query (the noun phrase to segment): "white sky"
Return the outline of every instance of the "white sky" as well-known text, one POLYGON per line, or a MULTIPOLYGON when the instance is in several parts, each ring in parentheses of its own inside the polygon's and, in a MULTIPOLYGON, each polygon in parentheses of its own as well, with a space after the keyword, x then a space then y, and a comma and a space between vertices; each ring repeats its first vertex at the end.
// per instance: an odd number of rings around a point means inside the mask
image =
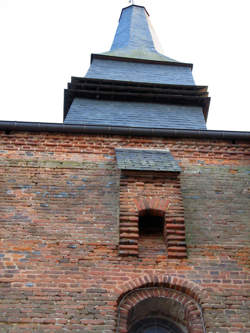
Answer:
MULTIPOLYGON (((0 0, 0 120, 9 120, 49 122, 63 122, 63 91, 72 76, 83 77, 89 66, 91 53, 103 52, 109 50, 113 39, 122 7, 128 6, 128 1, 123 0, 0 0)), ((136 4, 145 5, 151 17, 152 22, 166 55, 180 61, 194 63, 193 73, 197 85, 208 85, 212 99, 207 129, 250 131, 249 87, 250 71, 250 49, 249 45, 250 23, 250 0, 137 0, 136 4)))

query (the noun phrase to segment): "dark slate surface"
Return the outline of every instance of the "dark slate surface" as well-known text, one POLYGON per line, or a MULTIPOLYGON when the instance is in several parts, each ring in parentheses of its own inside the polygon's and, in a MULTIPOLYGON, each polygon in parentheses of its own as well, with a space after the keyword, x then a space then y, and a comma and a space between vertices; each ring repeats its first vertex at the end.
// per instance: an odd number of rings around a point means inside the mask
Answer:
POLYGON ((75 98, 64 121, 65 124, 99 125, 132 127, 139 128, 158 128, 181 129, 193 129, 202 130, 206 129, 206 125, 201 107, 186 106, 168 105, 160 104, 119 101, 108 101, 80 98, 75 98))
POLYGON ((176 62, 174 60, 161 54, 161 49, 157 38, 152 27, 148 14, 143 6, 139 6, 133 5, 123 9, 113 43, 110 51, 105 53, 105 55, 134 58, 161 61, 167 61, 176 62))
POLYGON ((109 60, 99 59, 94 59, 86 75, 86 78, 91 78, 104 79, 125 81, 140 82, 155 83, 166 84, 189 85, 195 85, 195 83, 192 75, 192 71, 190 67, 176 66, 177 65, 155 64, 144 63, 130 62, 109 60))
POLYGON ((116 149, 116 156, 118 168, 122 170, 158 171, 175 172, 181 172, 181 169, 177 161, 174 159, 169 150, 151 150, 129 149, 116 149))

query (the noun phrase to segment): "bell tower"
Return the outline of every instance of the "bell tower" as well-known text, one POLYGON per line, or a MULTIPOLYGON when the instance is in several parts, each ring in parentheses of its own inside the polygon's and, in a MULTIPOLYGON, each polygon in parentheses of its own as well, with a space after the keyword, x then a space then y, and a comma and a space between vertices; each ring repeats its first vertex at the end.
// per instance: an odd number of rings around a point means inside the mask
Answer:
POLYGON ((174 129, 205 130, 210 100, 206 86, 196 86, 192 74, 193 65, 189 63, 183 63, 170 58, 162 54, 157 37, 150 21, 149 14, 143 6, 131 5, 122 10, 117 29, 110 51, 99 54, 92 54, 90 68, 84 78, 73 77, 65 91, 64 114, 64 124, 89 125, 114 128, 119 127, 130 129, 150 129, 154 131, 162 129, 174 129))
POLYGON ((192 64, 177 61, 163 54, 146 9, 133 3, 123 9, 111 49, 101 54, 92 54, 90 67, 84 77, 73 77, 65 91, 64 123, 0 122, 0 310, 0 332, 11 333, 194 333, 249 333, 249 252, 249 230, 250 212, 249 197, 250 133, 207 130, 206 123, 210 100, 206 86, 197 86, 192 75, 192 64))

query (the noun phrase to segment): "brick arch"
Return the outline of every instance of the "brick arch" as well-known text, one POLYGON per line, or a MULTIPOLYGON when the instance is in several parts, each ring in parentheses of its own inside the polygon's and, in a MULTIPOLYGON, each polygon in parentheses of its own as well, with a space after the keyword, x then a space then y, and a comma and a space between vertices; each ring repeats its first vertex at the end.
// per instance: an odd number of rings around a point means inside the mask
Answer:
POLYGON ((175 276, 171 276, 166 274, 158 275, 152 275, 148 274, 137 278, 133 278, 119 286, 119 288, 115 291, 118 297, 118 304, 125 294, 126 294, 132 290, 149 286, 160 286, 168 288, 179 291, 186 294, 191 297, 197 302, 201 305, 207 301, 208 295, 206 291, 197 284, 192 281, 175 276))
POLYGON ((187 259, 187 253, 185 235, 185 222, 183 213, 181 209, 179 216, 178 214, 173 216, 167 214, 170 204, 169 200, 165 198, 151 197, 142 197, 142 198, 133 199, 130 211, 120 213, 120 234, 119 251, 120 255, 126 256, 129 255, 138 256, 139 223, 139 215, 149 211, 156 216, 160 215, 164 217, 164 227, 163 234, 167 250, 167 255, 169 259, 187 259))
POLYGON ((165 212, 167 211, 169 204, 169 200, 164 198, 148 197, 143 197, 141 198, 132 200, 131 209, 127 211, 122 213, 122 215, 120 211, 120 235, 119 250, 119 254, 125 256, 129 255, 138 256, 138 250, 139 228, 139 215, 149 211, 154 215, 164 217, 164 237, 167 247, 167 240, 166 233, 167 235, 165 212))
POLYGON ((128 319, 132 309, 141 304, 144 300, 159 299, 164 299, 166 308, 168 306, 170 301, 178 305, 179 309, 176 313, 168 314, 169 317, 177 323, 183 324, 187 328, 189 333, 204 333, 203 328, 202 317, 200 309, 198 305, 192 298, 185 294, 172 289, 169 289, 161 287, 152 287, 150 288, 143 288, 135 290, 133 293, 129 294, 124 303, 122 303, 120 308, 119 325, 118 331, 123 333, 127 333, 129 327, 128 319), (177 317, 180 316, 180 308, 182 313, 181 318, 177 317))
POLYGON ((134 202, 138 212, 146 210, 161 211, 165 213, 168 208, 170 203, 169 200, 162 198, 151 197, 147 197, 147 198, 134 199, 134 202))
MULTIPOLYGON (((152 298, 163 298, 167 300, 171 300, 179 304, 179 306, 183 308, 183 312, 185 315, 186 326, 189 333, 205 333, 201 304, 207 301, 207 293, 199 286, 191 281, 176 277, 165 275, 155 276, 157 275, 147 275, 131 280, 123 284, 119 290, 123 292, 118 297, 118 314, 117 333, 128 333, 128 320, 130 312, 133 309, 144 300, 152 298)), ((172 319, 181 322, 177 317, 172 319)))

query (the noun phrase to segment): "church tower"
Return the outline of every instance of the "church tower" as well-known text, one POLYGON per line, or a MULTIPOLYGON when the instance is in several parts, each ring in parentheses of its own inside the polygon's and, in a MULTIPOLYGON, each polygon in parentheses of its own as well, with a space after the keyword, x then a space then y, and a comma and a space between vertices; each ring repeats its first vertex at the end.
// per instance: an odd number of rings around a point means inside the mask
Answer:
MULTIPOLYGON (((192 64, 179 62, 160 53, 159 43, 150 21, 148 12, 143 6, 131 5, 122 11, 112 46, 110 51, 100 54, 92 54, 90 67, 85 78, 73 78, 65 93, 65 103, 64 124, 86 126, 97 126, 101 128, 109 128, 114 131, 128 131, 132 135, 154 135, 161 136, 164 131, 173 130, 206 130, 206 122, 210 100, 206 86, 196 86, 192 74, 192 64)), ((116 149, 117 166, 121 171, 121 181, 123 188, 127 187, 125 193, 120 192, 120 205, 126 205, 130 181, 144 182, 142 176, 159 177, 158 181, 168 187, 170 182, 174 183, 176 187, 180 187, 180 175, 181 169, 168 149, 154 150, 136 149, 116 149), (133 175, 127 173, 133 169, 133 175), (123 181, 125 177, 129 178, 127 182, 123 181)), ((175 193, 166 195, 165 191, 157 189, 157 194, 166 210, 167 205, 172 205, 172 215, 167 218, 161 213, 162 224, 164 240, 168 251, 168 258, 186 258, 185 227, 181 193, 175 193), (174 196, 178 196, 179 206, 174 204, 174 196)), ((138 255, 140 227, 138 230, 138 211, 132 206, 129 213, 121 210, 120 217, 120 255, 138 255)), ((140 194, 140 200, 150 200, 147 195, 140 194)), ((142 222, 143 225, 147 228, 147 222, 142 222)))
POLYGON ((147 9, 133 4, 123 9, 110 51, 92 55, 90 68, 84 78, 73 77, 65 91, 64 102, 64 122, 59 124, 12 122, 0 122, 0 332, 9 333, 249 333, 249 224, 250 216, 249 193, 249 149, 250 133, 207 130, 206 125, 210 100, 206 86, 196 86, 192 74, 192 64, 180 62, 163 55, 149 18, 147 9))

